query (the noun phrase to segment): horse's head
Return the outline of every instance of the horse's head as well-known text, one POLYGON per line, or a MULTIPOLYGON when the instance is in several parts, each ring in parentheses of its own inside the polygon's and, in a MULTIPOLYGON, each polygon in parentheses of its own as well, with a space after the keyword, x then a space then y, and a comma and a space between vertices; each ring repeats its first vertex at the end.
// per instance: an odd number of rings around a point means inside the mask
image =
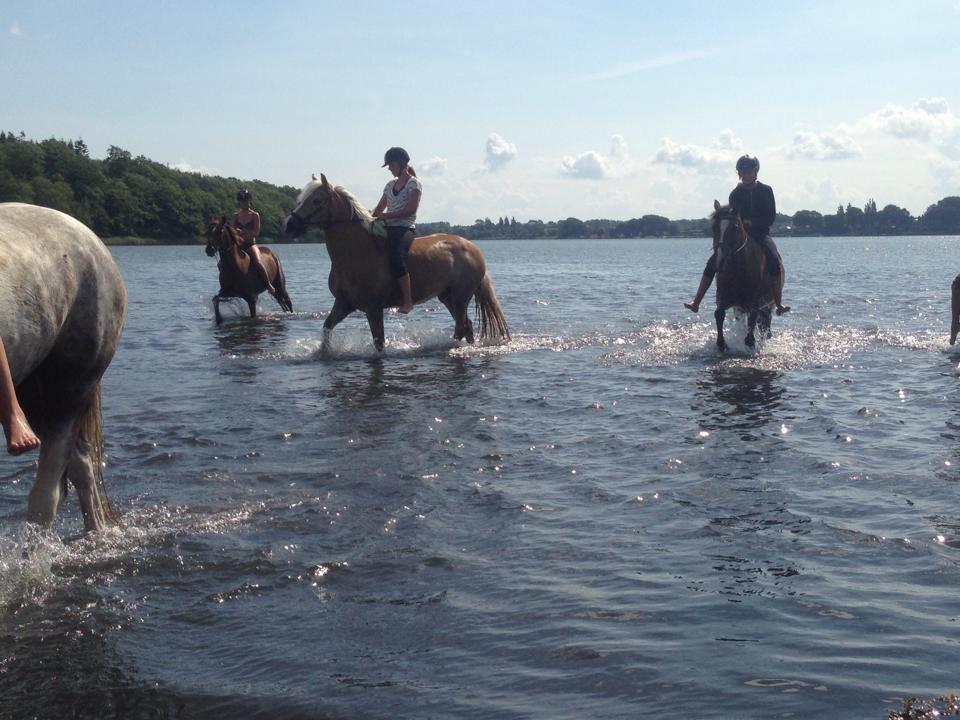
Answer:
POLYGON ((229 226, 225 218, 214 216, 209 220, 205 234, 207 241, 205 249, 206 254, 211 257, 217 253, 228 249, 233 242, 229 226))
POLYGON ((715 199, 714 206, 714 212, 711 216, 714 248, 717 254, 717 262, 718 266, 725 257, 731 257, 744 248, 747 241, 747 233, 738 211, 730 205, 721 206, 715 199))
POLYGON ((319 180, 315 174, 298 196, 297 203, 294 209, 287 217, 284 227, 284 233, 292 237, 298 237, 304 234, 310 225, 317 225, 323 228, 329 226, 333 220, 334 209, 336 202, 335 191, 322 173, 319 180))

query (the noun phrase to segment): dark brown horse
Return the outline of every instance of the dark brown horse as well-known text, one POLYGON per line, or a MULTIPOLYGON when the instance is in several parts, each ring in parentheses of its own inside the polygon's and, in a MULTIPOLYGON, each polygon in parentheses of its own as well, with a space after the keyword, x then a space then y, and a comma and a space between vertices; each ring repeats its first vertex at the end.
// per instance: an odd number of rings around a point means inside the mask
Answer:
MULTIPOLYGON (((329 287, 336 301, 324 324, 324 347, 333 328, 356 309, 365 313, 377 349, 382 351, 384 346, 383 309, 401 304, 400 290, 389 269, 385 240, 377 235, 374 219, 358 200, 342 187, 333 188, 322 174, 319 180, 315 176, 300 194, 296 208, 287 218, 285 230, 288 235, 299 236, 311 225, 322 227, 331 263, 329 287)), ((498 302, 481 251, 467 239, 451 234, 436 234, 414 238, 406 260, 409 271, 414 302, 420 304, 436 296, 445 306, 455 321, 454 339, 474 342, 474 329, 468 314, 471 298, 475 301, 477 317, 481 325, 480 338, 510 339, 506 320, 498 302)))
MULTIPOLYGON (((219 270, 220 291, 212 298, 217 323, 223 321, 218 306, 223 298, 237 297, 247 301, 251 317, 256 317, 256 297, 266 290, 266 284, 260 274, 251 264, 250 256, 243 248, 243 238, 224 218, 212 218, 208 224, 206 235, 206 255, 211 256, 219 252, 218 266, 219 270)), ((286 290, 285 277, 279 257, 268 248, 262 247, 260 251, 261 261, 276 291, 275 298, 283 310, 293 312, 292 303, 286 290)))
POLYGON ((780 262, 780 273, 775 276, 768 273, 766 256, 760 244, 749 236, 737 211, 729 206, 722 206, 715 200, 712 221, 714 247, 717 254, 717 265, 716 286, 717 308, 714 312, 717 326, 717 347, 722 353, 727 347, 723 332, 726 311, 730 308, 735 308, 747 315, 749 329, 744 341, 749 348, 755 347, 755 328, 759 327, 762 336, 769 338, 775 286, 782 290, 785 277, 782 258, 780 262))
POLYGON ((960 274, 953 281, 951 287, 951 325, 949 341, 950 345, 954 345, 956 341, 957 336, 960 331, 960 274))

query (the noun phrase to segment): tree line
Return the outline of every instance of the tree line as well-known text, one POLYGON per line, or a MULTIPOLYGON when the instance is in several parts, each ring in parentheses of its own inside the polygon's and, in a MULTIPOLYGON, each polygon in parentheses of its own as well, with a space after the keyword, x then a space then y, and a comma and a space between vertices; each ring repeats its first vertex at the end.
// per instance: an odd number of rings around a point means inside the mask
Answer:
MULTIPOLYGON (((92 159, 83 139, 30 141, 23 133, 0 132, 0 202, 20 201, 58 209, 80 219, 101 237, 133 242, 195 243, 210 216, 233 213, 237 187, 250 188, 262 221, 262 240, 282 241, 283 220, 294 206, 299 189, 265 182, 181 171, 112 145, 103 160, 92 159)), ((472 239, 613 238, 708 236, 711 230, 706 218, 674 220, 650 214, 623 221, 599 219, 586 221, 573 217, 555 221, 531 220, 519 223, 513 217, 481 218, 472 224, 420 223, 419 232, 452 232, 472 239)), ((949 196, 930 206, 920 217, 914 217, 906 210, 891 204, 879 209, 871 198, 863 208, 841 205, 833 215, 803 209, 790 216, 779 214, 771 232, 776 236, 851 235, 960 234, 960 197, 949 196)), ((320 240, 318 234, 307 234, 306 241, 320 240)))

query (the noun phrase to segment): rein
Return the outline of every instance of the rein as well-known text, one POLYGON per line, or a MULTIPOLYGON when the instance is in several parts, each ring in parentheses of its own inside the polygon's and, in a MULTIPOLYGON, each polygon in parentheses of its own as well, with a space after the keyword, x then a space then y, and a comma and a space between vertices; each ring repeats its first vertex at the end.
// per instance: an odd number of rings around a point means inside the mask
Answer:
POLYGON ((318 214, 322 212, 322 209, 316 208, 308 215, 304 217, 298 214, 296 210, 291 211, 290 215, 295 218, 304 228, 312 224, 316 225, 325 230, 334 225, 341 224, 351 224, 360 220, 351 206, 350 210, 350 214, 348 218, 340 220, 333 218, 333 205, 331 202, 327 209, 328 216, 325 223, 321 221, 314 221, 313 218, 318 214))

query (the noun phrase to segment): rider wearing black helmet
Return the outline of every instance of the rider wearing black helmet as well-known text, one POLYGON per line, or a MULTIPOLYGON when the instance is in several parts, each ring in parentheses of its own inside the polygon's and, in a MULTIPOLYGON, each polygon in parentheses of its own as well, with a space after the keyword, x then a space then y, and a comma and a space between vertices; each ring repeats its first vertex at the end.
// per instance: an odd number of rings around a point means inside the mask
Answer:
MULTIPOLYGON (((779 275, 781 271, 779 253, 769 234, 770 229, 776 217, 776 206, 772 188, 758 181, 757 176, 760 165, 756 157, 745 155, 737 159, 736 168, 740 182, 729 195, 729 203, 739 214, 749 236, 758 242, 766 255, 768 272, 773 275, 779 275)), ((692 303, 684 303, 684 306, 694 312, 698 312, 699 306, 711 283, 716 272, 716 257, 712 254, 704 270, 697 292, 692 303)), ((783 306, 779 283, 774 283, 774 299, 777 314, 782 315, 790 310, 789 306, 783 306)))
POLYGON ((380 200, 372 212, 372 215, 385 221, 387 232, 388 257, 393 275, 397 280, 401 292, 402 302, 397 311, 408 314, 413 308, 410 278, 405 262, 405 256, 414 237, 416 216, 422 193, 422 186, 413 168, 409 165, 410 156, 402 147, 391 147, 385 152, 383 167, 388 167, 391 173, 396 179, 387 183, 380 200))
POLYGON ((248 253, 254 266, 265 282, 267 291, 272 295, 276 295, 276 289, 272 284, 268 273, 261 260, 259 249, 256 245, 256 240, 261 228, 260 215, 251 208, 252 194, 247 188, 239 188, 236 194, 236 199, 242 208, 233 216, 233 226, 241 235, 244 241, 242 249, 248 253))

